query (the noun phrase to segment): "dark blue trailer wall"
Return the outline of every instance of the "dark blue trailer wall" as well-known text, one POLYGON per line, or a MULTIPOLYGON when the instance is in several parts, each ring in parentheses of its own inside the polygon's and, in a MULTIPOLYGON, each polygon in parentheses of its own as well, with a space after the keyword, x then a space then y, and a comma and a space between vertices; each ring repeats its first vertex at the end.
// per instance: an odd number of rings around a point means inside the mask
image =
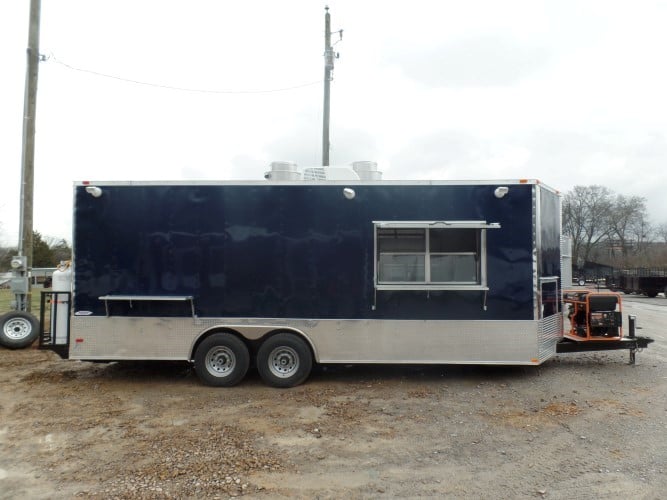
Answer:
POLYGON ((558 194, 547 189, 539 189, 539 208, 537 212, 537 226, 539 233, 537 245, 539 254, 539 275, 542 277, 552 276, 561 277, 561 235, 562 231, 561 224, 561 202, 558 194))
MULTIPOLYGON (((560 276, 560 200, 555 193, 536 184, 425 184, 365 183, 353 185, 333 184, 284 184, 101 185, 102 197, 92 197, 82 185, 75 188, 74 251, 75 255, 74 314, 107 315, 102 295, 193 296, 197 317, 248 318, 526 320, 536 319, 536 284, 540 277, 560 276), (486 221, 500 226, 486 231, 486 284, 489 290, 376 290, 376 221, 486 221), (509 186, 509 193, 500 199, 493 194, 499 185, 509 186), (347 199, 342 191, 347 185, 355 191, 354 199, 347 199)), ((114 316, 170 317, 192 315, 186 303, 148 302, 118 302, 111 305, 114 316)))

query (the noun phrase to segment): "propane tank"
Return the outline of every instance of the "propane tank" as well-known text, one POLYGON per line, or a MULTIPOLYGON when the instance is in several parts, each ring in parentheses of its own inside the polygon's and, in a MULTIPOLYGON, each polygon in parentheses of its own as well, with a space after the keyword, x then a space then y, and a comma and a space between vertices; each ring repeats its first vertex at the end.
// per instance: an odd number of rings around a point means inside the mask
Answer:
MULTIPOLYGON (((55 332, 54 344, 66 345, 68 341, 69 325, 69 295, 62 293, 53 293, 52 297, 51 320, 51 333, 55 332)), ((52 292, 71 292, 72 278, 72 269, 69 261, 61 263, 53 273, 52 280, 52 292)))

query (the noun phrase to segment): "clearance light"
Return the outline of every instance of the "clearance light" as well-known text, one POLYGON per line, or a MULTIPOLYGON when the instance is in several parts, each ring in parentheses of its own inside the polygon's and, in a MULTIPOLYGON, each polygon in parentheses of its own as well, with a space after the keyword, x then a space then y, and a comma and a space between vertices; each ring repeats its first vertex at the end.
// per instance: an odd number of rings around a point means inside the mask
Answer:
POLYGON ((507 195, 510 189, 506 186, 499 186, 501 187, 497 187, 494 191, 494 196, 499 199, 501 199, 507 195))
POLYGON ((343 194, 346 199, 351 200, 355 198, 356 194, 353 188, 344 188, 343 190, 343 194))
POLYGON ((102 189, 96 186, 87 186, 85 189, 87 193, 88 193, 95 198, 98 198, 102 196, 102 189))

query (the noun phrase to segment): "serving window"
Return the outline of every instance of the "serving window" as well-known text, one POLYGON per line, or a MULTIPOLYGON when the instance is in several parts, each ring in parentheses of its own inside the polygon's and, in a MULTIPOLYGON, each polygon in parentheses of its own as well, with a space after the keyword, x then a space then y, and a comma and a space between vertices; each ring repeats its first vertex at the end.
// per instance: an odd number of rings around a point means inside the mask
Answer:
POLYGON ((486 231, 490 228, 498 228, 499 224, 488 224, 484 221, 412 222, 393 222, 375 222, 375 283, 377 289, 486 289, 486 231))

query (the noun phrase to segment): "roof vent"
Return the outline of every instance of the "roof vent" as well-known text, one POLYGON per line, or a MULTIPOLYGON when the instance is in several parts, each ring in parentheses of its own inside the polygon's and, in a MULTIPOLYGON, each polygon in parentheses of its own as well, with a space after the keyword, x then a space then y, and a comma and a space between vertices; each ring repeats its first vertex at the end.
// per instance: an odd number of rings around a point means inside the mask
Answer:
POLYGON ((301 174, 298 170, 297 164, 295 162, 287 161, 276 161, 271 163, 271 170, 264 175, 265 179, 275 181, 292 181, 301 179, 301 174))
POLYGON ((361 180, 369 181, 382 180, 382 172, 377 170, 377 163, 373 161, 356 161, 351 164, 353 169, 358 175, 361 180))

